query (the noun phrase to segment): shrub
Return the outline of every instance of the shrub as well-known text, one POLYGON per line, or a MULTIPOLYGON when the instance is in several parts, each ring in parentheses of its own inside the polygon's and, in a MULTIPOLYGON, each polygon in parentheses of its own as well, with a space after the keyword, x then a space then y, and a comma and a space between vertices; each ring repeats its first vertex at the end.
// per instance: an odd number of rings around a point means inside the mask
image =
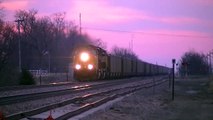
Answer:
POLYGON ((33 76, 30 72, 26 70, 22 70, 22 71, 19 84, 22 85, 34 85, 35 83, 34 77, 33 76))
POLYGON ((6 68, 4 70, 0 71, 0 87, 7 86, 14 86, 19 84, 19 81, 18 81, 20 77, 20 74, 19 73, 16 69, 6 68))

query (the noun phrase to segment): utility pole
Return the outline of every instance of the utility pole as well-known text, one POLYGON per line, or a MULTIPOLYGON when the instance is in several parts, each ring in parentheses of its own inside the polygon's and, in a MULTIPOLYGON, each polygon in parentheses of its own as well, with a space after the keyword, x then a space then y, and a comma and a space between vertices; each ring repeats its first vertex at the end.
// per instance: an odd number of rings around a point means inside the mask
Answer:
POLYGON ((21 59, 21 42, 20 29, 20 23, 24 21, 23 19, 19 19, 14 21, 18 23, 18 28, 19 40, 18 44, 19 42, 19 72, 22 72, 22 68, 21 59))
POLYGON ((133 44, 134 34, 132 34, 131 37, 131 41, 129 47, 132 53, 133 53, 133 44))
POLYGON ((133 53, 133 41, 134 35, 132 33, 131 45, 131 50, 133 53))
POLYGON ((80 34, 81 36, 81 28, 82 30, 81 25, 81 12, 79 15, 79 21, 80 29, 79 27, 80 34))
POLYGON ((209 53, 210 61, 210 75, 212 72, 212 68, 211 57, 211 53, 209 53))
POLYGON ((175 76, 175 64, 176 60, 174 59, 172 59, 173 68, 172 69, 172 79, 173 77, 172 82, 172 100, 174 100, 174 84, 175 80, 174 82, 175 76))

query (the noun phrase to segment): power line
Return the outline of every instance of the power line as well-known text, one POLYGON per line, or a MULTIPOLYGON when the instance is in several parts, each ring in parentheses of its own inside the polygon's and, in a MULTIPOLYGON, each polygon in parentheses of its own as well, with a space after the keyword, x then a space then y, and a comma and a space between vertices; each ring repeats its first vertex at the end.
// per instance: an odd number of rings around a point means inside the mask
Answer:
POLYGON ((110 29, 96 28, 88 27, 84 27, 84 29, 88 29, 92 30, 101 31, 113 32, 128 33, 142 34, 147 35, 162 36, 166 36, 181 37, 191 37, 196 38, 194 37, 199 38, 210 38, 210 36, 203 36, 189 35, 177 34, 173 34, 159 33, 144 32, 132 31, 120 30, 110 29))

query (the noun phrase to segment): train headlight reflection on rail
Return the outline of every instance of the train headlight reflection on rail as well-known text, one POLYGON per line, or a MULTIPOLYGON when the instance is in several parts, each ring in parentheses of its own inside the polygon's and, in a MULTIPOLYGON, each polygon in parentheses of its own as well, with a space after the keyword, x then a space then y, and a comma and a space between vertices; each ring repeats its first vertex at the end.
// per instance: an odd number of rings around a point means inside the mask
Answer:
POLYGON ((80 57, 81 61, 85 62, 89 60, 89 54, 85 52, 81 53, 80 57))
POLYGON ((91 70, 93 69, 93 65, 92 64, 88 64, 88 69, 91 70))
POLYGON ((81 65, 77 64, 76 63, 75 67, 77 70, 81 69, 81 65))

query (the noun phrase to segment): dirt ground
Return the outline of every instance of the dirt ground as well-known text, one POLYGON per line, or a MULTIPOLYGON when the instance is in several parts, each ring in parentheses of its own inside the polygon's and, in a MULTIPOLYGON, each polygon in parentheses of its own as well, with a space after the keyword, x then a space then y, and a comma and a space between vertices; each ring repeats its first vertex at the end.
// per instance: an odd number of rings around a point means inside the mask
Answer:
POLYGON ((171 100, 171 88, 168 83, 166 83, 158 87, 152 88, 148 90, 144 89, 132 95, 125 98, 121 101, 115 104, 108 109, 96 112, 96 113, 85 118, 82 120, 213 120, 213 82, 210 82, 208 77, 197 78, 193 77, 195 78, 176 79, 175 86, 175 94, 174 101, 171 100))

